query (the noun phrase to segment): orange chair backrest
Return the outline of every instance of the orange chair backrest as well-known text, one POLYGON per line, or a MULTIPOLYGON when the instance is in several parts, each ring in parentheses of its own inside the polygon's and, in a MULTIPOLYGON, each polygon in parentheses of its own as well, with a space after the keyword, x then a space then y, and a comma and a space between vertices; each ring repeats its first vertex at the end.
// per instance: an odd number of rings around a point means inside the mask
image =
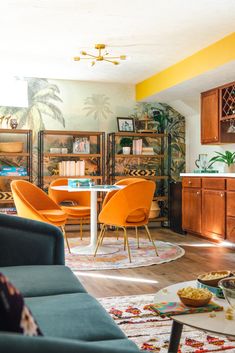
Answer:
POLYGON ((52 189, 53 186, 61 186, 68 185, 68 179, 64 178, 53 180, 49 186, 48 193, 50 198, 59 205, 61 202, 66 201, 73 201, 77 203, 79 205, 86 206, 90 207, 90 192, 88 191, 77 192, 73 192, 57 190, 52 189))
POLYGON ((60 209, 60 207, 49 198, 48 195, 39 188, 33 184, 27 181, 21 180, 15 180, 11 182, 11 188, 18 215, 27 218, 46 221, 46 218, 39 214, 37 211, 48 209, 60 209))
MULTIPOLYGON (((115 183, 114 185, 127 185, 142 181, 146 181, 146 179, 140 178, 124 178, 115 183)), ((105 196, 105 197, 103 201, 102 207, 104 207, 111 198, 117 191, 118 190, 114 190, 110 192, 108 192, 105 196)))
POLYGON ((129 215, 135 211, 140 210, 145 214, 145 220, 147 221, 149 215, 151 204, 156 186, 154 182, 149 180, 146 180, 135 183, 129 184, 124 188, 116 192, 115 194, 104 207, 101 211, 99 215, 99 221, 102 223, 120 226, 125 224, 127 219, 129 215))

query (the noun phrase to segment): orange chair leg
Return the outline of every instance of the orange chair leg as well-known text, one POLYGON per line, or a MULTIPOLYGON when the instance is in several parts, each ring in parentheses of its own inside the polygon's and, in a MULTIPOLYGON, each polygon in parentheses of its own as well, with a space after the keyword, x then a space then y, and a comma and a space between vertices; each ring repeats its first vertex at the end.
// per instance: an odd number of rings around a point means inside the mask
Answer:
POLYGON ((145 228, 149 238, 149 240, 150 238, 153 245, 157 256, 159 256, 157 250, 157 246, 156 248, 155 242, 154 242, 148 227, 149 226, 145 225, 145 228))
POLYGON ((98 249, 102 240, 103 232, 105 232, 105 224, 102 224, 99 236, 98 237, 96 247, 94 254, 94 258, 96 256, 98 249))
POLYGON ((127 233, 126 229, 127 228, 123 227, 124 233, 124 240, 126 244, 128 252, 129 261, 132 262, 131 259, 130 249, 129 244, 127 233))
POLYGON ((81 217, 80 222, 80 238, 82 241, 83 237, 83 220, 81 217))
POLYGON ((136 234, 137 246, 138 250, 140 248, 139 243, 139 237, 138 232, 138 228, 136 225, 135 230, 136 234))
POLYGON ((63 226, 61 226, 61 229, 65 240, 69 251, 70 254, 71 252, 68 240, 65 230, 65 227, 63 226))

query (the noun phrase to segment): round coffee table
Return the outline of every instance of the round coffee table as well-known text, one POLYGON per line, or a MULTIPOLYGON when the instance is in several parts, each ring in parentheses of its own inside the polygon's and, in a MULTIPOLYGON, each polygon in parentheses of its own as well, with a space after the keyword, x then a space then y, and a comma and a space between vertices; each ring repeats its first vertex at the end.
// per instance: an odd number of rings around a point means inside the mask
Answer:
MULTIPOLYGON (((171 353, 177 353, 180 341, 183 325, 187 325, 201 330, 223 335, 235 337, 235 320, 227 320, 225 317, 225 311, 224 311, 216 312, 216 317, 210 317, 208 313, 202 313, 172 316, 173 321, 168 352, 171 353)), ((155 294, 154 302, 173 301, 180 301, 177 295, 177 291, 181 288, 190 286, 193 287, 197 287, 196 281, 190 281, 186 282, 181 282, 164 288, 155 294)), ((226 300, 213 297, 213 301, 220 305, 224 307, 225 310, 229 307, 226 300)))

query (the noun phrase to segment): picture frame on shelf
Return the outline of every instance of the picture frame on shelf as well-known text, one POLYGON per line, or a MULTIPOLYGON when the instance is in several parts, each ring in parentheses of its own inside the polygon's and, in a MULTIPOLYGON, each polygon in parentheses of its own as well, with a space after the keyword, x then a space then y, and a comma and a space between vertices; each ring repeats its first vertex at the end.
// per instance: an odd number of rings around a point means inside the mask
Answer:
POLYGON ((73 143, 73 153, 76 154, 89 154, 90 152, 90 142, 88 137, 75 137, 73 143))
POLYGON ((134 118, 128 117, 117 117, 117 121, 118 131, 121 132, 135 132, 134 118))

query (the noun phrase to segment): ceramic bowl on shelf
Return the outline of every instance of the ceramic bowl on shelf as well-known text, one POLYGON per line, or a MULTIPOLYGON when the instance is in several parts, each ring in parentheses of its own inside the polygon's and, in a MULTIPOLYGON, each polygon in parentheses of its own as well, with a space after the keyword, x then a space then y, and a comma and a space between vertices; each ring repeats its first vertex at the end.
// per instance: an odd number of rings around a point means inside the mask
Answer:
POLYGON ((219 282, 219 286, 222 290, 225 298, 233 310, 235 310, 235 277, 230 277, 228 278, 223 279, 219 282))
POLYGON ((231 271, 227 270, 224 270, 220 271, 214 271, 199 275, 198 278, 199 281, 204 284, 208 286, 214 287, 218 287, 218 284, 221 279, 231 276, 231 271))
POLYGON ((23 147, 24 143, 22 142, 1 142, 0 145, 0 152, 11 153, 19 153, 23 151, 23 147))

